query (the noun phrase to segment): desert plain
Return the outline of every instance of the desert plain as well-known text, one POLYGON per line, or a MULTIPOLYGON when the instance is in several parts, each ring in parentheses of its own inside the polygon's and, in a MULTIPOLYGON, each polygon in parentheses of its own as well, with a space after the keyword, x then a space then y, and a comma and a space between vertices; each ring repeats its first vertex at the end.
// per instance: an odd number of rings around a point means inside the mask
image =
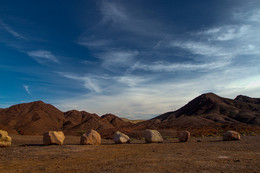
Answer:
POLYGON ((132 139, 131 144, 114 144, 113 140, 102 139, 102 144, 97 146, 93 145, 79 145, 80 136, 67 136, 63 145, 50 145, 46 146, 42 145, 42 136, 11 135, 13 140, 11 147, 4 148, 0 148, 0 173, 9 173, 16 172, 20 173, 43 172, 60 172, 64 173, 69 172, 119 172, 242 172, 260 172, 260 134, 252 136, 241 136, 241 140, 237 141, 222 141, 222 136, 198 137, 192 137, 189 142, 178 142, 178 138, 166 138, 163 143, 155 143, 147 144, 142 140, 132 139))

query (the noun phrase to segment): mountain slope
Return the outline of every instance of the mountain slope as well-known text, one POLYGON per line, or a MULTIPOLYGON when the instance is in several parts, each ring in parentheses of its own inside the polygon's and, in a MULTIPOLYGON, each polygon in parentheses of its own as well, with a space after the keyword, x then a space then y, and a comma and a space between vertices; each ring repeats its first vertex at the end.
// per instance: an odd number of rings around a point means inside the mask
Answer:
POLYGON ((49 130, 61 130, 63 127, 63 123, 65 120, 62 112, 53 106, 49 104, 45 104, 44 102, 40 101, 35 101, 37 102, 25 103, 11 106, 10 108, 0 110, 0 125, 4 127, 6 128, 4 129, 14 129, 11 131, 15 131, 20 134, 29 134, 27 135, 41 134, 49 130))
POLYGON ((0 128, 7 131, 12 134, 36 135, 40 135, 47 131, 54 130, 62 130, 66 134, 70 134, 77 135, 80 133, 93 129, 100 131, 101 130, 117 128, 122 126, 129 125, 129 123, 125 122, 115 115, 109 114, 100 117, 96 114, 92 114, 84 111, 71 110, 64 113, 59 110, 53 106, 45 103, 41 101, 35 101, 37 102, 26 103, 14 105, 8 108, 4 109, 0 109, 0 128))
POLYGON ((222 131, 233 129, 241 132, 260 131, 260 104, 255 104, 257 99, 250 99, 248 96, 245 102, 244 99, 231 99, 220 97, 213 93, 207 93, 201 95, 197 97, 181 108, 176 111, 164 113, 152 119, 119 129, 131 136, 135 136, 139 137, 142 136, 142 131, 147 128, 159 130, 163 135, 169 136, 176 135, 177 131, 182 130, 189 130, 194 135, 208 134, 215 133, 219 133, 222 131))
POLYGON ((200 96, 192 100, 188 104, 176 111, 166 113, 154 118, 154 119, 158 119, 162 121, 169 121, 179 119, 183 117, 188 118, 193 117, 199 118, 206 121, 207 120, 212 121, 216 123, 223 123, 221 124, 230 123, 243 123, 260 126, 260 105, 247 101, 234 99, 234 100, 226 98, 220 97, 212 93, 208 93, 200 96))

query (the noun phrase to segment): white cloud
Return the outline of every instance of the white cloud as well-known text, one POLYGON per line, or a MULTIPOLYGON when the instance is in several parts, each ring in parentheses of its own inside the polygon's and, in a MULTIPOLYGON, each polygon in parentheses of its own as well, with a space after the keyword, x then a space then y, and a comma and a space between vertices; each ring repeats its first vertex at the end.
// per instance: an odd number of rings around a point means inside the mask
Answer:
POLYGON ((47 61, 51 61, 57 63, 59 63, 58 58, 56 56, 52 54, 52 52, 45 50, 37 50, 33 51, 27 52, 28 55, 33 58, 39 63, 43 63, 47 61))
POLYGON ((100 93, 102 90, 98 84, 97 80, 90 78, 92 77, 83 76, 79 76, 71 74, 59 73, 61 72, 57 73, 61 75, 64 77, 75 80, 82 82, 84 87, 87 89, 89 89, 91 91, 98 93, 100 93))
POLYGON ((210 57, 216 57, 216 56, 220 57, 229 56, 230 54, 230 52, 228 52, 223 48, 216 45, 213 45, 202 42, 189 41, 177 42, 174 41, 169 44, 172 46, 179 47, 183 49, 185 49, 196 55, 200 55, 210 57))
POLYGON ((120 82, 121 83, 125 84, 130 87, 135 87, 139 85, 143 84, 149 81, 150 80, 151 80, 150 78, 138 76, 128 75, 124 75, 126 76, 115 77, 116 81, 120 82))
POLYGON ((24 88, 26 92, 30 95, 31 95, 31 93, 29 89, 29 86, 27 85, 23 85, 24 88))
POLYGON ((164 72, 181 71, 185 71, 190 70, 188 71, 201 70, 211 70, 221 68, 226 66, 230 64, 230 62, 228 61, 221 61, 217 62, 199 63, 178 63, 160 62, 155 62, 152 64, 143 64, 139 62, 135 63, 131 68, 132 71, 137 70, 141 70, 157 72, 164 72))
POLYGON ((208 40, 210 41, 214 40, 221 41, 227 41, 231 40, 238 39, 244 36, 251 30, 251 26, 249 25, 226 25, 228 26, 224 26, 213 28, 211 28, 207 30, 196 33, 198 35, 205 35, 209 36, 208 40))
POLYGON ((0 19, 0 28, 4 29, 6 31, 12 35, 16 38, 21 39, 26 39, 26 37, 25 37, 12 29, 10 26, 5 23, 0 19))
POLYGON ((108 67, 115 67, 120 66, 118 67, 123 67, 131 65, 134 61, 135 56, 136 56, 140 53, 137 51, 132 51, 116 50, 113 50, 109 51, 105 51, 107 52, 97 54, 97 57, 103 60, 103 66, 108 67))

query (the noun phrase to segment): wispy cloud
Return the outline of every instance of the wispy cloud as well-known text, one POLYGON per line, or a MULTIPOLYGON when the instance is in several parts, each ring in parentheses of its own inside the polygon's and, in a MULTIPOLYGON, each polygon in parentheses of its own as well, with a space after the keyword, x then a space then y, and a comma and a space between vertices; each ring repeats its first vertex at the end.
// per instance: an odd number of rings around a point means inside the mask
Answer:
POLYGON ((26 40, 26 37, 25 37, 11 28, 10 26, 5 23, 0 19, 0 28, 4 29, 4 30, 12 35, 16 38, 18 39, 22 39, 26 40))
POLYGON ((123 6, 119 4, 114 1, 109 1, 102 0, 101 3, 101 9, 100 9, 103 16, 103 18, 101 22, 104 23, 111 22, 116 23, 120 23, 125 22, 129 20, 129 16, 126 14, 126 10, 123 6))
POLYGON ((94 49, 97 48, 104 48, 111 45, 112 44, 111 41, 102 39, 103 40, 93 39, 85 38, 83 35, 82 38, 81 36, 77 42, 79 45, 94 49))
POLYGON ((124 75, 126 76, 115 77, 116 81, 120 83, 122 83, 130 87, 134 87, 139 86, 146 83, 150 80, 151 80, 151 78, 138 76, 130 75, 124 75))
POLYGON ((155 62, 151 64, 143 64, 139 62, 135 63, 131 68, 131 70, 141 70, 157 72, 164 72, 183 71, 188 71, 186 70, 192 71, 199 70, 206 71, 215 69, 222 68, 230 64, 230 62, 228 61, 221 61, 219 62, 214 62, 202 63, 198 63, 192 62, 194 63, 178 63, 160 62, 155 62))
POLYGON ((227 41, 241 38, 242 37, 248 33, 248 30, 249 32, 251 28, 250 25, 228 25, 226 26, 219 27, 213 28, 211 28, 207 30, 200 32, 196 33, 199 35, 206 35, 211 36, 207 39, 212 40, 223 41, 227 41))
POLYGON ((84 76, 79 76, 71 74, 64 73, 58 72, 59 75, 60 73, 60 75, 69 79, 71 79, 82 82, 84 87, 85 88, 96 93, 100 93, 102 90, 97 81, 97 80, 94 79, 90 77, 84 76))
POLYGON ((56 56, 52 54, 52 52, 45 50, 37 50, 33 51, 27 52, 28 55, 33 58, 39 63, 43 63, 47 61, 51 61, 57 63, 59 63, 58 58, 56 56))
POLYGON ((24 88, 26 92, 30 95, 31 95, 31 93, 29 89, 29 86, 27 85, 23 85, 24 88))
POLYGON ((144 13, 143 16, 138 15, 137 17, 135 14, 135 8, 128 6, 127 8, 124 4, 114 0, 110 1, 103 0, 101 1, 100 10, 103 17, 100 23, 102 25, 106 24, 111 26, 115 28, 113 29, 120 30, 130 32, 139 35, 152 37, 156 37, 160 36, 165 35, 163 31, 160 31, 161 25, 156 22, 153 21, 148 18, 145 18, 144 13))
POLYGON ((136 57, 139 53, 138 51, 134 51, 116 50, 109 50, 111 51, 106 51, 102 53, 97 54, 97 57, 103 60, 103 66, 106 67, 110 68, 111 67, 125 67, 131 65, 134 61, 135 55, 136 57))
POLYGON ((180 47, 180 48, 185 49, 191 52, 192 54, 205 56, 209 57, 216 56, 223 57, 228 55, 230 53, 225 51, 224 51, 222 47, 219 47, 215 45, 212 45, 201 42, 189 41, 177 42, 175 41, 170 43, 171 46, 180 47))

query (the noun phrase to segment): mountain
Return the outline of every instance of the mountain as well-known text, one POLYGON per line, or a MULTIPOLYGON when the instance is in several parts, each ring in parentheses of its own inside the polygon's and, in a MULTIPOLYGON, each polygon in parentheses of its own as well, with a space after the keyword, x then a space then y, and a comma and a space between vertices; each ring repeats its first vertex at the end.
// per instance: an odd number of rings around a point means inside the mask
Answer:
POLYGON ((49 104, 47 104, 41 101, 35 101, 37 102, 26 103, 14 105, 9 108, 4 109, 0 109, 0 129, 6 130, 11 134, 36 135, 40 135, 47 131, 54 130, 62 130, 65 134, 78 135, 91 129, 97 130, 97 131, 117 128, 131 124, 126 122, 125 122, 115 115, 109 114, 104 115, 100 117, 96 114, 92 114, 85 111, 81 111, 73 110, 65 112, 64 113, 55 107, 49 104))
POLYGON ((235 99, 231 99, 220 97, 213 93, 207 93, 201 95, 194 99, 184 106, 176 111, 170 112, 165 113, 154 118, 148 121, 146 126, 151 126, 152 124, 155 128, 162 129, 174 129, 178 130, 183 129, 193 131, 193 133, 212 132, 218 133, 217 132, 229 129, 233 129, 239 131, 245 131, 260 130, 260 105, 255 101, 260 99, 252 99, 248 97, 244 97, 239 96, 235 99))
POLYGON ((260 98, 251 98, 247 96, 240 95, 236 97, 235 100, 244 102, 256 104, 260 104, 260 98))
POLYGON ((199 96, 192 100, 187 104, 179 109, 175 111, 165 113, 158 116, 152 119, 145 121, 132 125, 120 128, 120 130, 126 133, 131 136, 135 136, 140 137, 143 130, 148 128, 152 129, 156 129, 166 136, 176 135, 176 132, 180 130, 189 130, 194 135, 217 133, 227 130, 231 129, 236 130, 241 132, 260 131, 260 110, 259 99, 243 96, 239 96, 234 99, 230 99, 221 97, 213 93, 207 93, 199 96))
POLYGON ((154 118, 154 119, 158 119, 162 121, 169 121, 174 120, 181 119, 185 117, 186 119, 191 117, 202 120, 202 121, 206 121, 225 124, 226 123, 243 123, 255 125, 260 126, 260 105, 256 104, 257 99, 252 99, 248 97, 243 97, 239 96, 234 100, 217 96, 217 95, 212 93, 208 93, 200 96, 192 100, 188 104, 176 111, 166 113, 154 118))
POLYGON ((170 136, 180 130, 188 130, 192 132, 192 134, 201 134, 218 133, 225 130, 233 129, 241 132, 252 131, 260 131, 260 99, 239 95, 234 99, 224 98, 212 93, 206 93, 197 97, 178 110, 162 114, 152 119, 135 123, 126 122, 122 119, 112 114, 106 114, 100 117, 96 114, 89 113, 85 111, 81 111, 73 110, 65 112, 62 112, 53 106, 40 101, 15 105, 5 109, 0 109, 0 129, 6 130, 12 134, 40 135, 45 132, 51 130, 62 130, 65 134, 78 135, 92 129, 94 129, 101 133, 102 137, 107 138, 111 138, 114 132, 119 130, 133 137, 141 137, 144 129, 157 129, 166 136, 170 136))
POLYGON ((107 114, 100 117, 96 114, 92 114, 84 111, 79 111, 73 110, 71 111, 65 112, 64 115, 66 120, 63 127, 64 127, 64 132, 67 134, 71 134, 76 135, 87 131, 91 129, 93 129, 99 131, 106 131, 107 129, 111 129, 118 128, 124 126, 129 125, 129 123, 127 123, 122 120, 118 117, 112 114, 107 114))
POLYGON ((60 130, 63 128, 63 124, 65 120, 63 113, 59 110, 53 106, 49 104, 45 104, 44 102, 40 101, 35 101, 37 102, 18 104, 19 105, 14 105, 9 108, 0 110, 0 129, 2 126, 2 129, 7 129, 11 133, 15 133, 31 135, 41 134, 49 130, 60 130))

